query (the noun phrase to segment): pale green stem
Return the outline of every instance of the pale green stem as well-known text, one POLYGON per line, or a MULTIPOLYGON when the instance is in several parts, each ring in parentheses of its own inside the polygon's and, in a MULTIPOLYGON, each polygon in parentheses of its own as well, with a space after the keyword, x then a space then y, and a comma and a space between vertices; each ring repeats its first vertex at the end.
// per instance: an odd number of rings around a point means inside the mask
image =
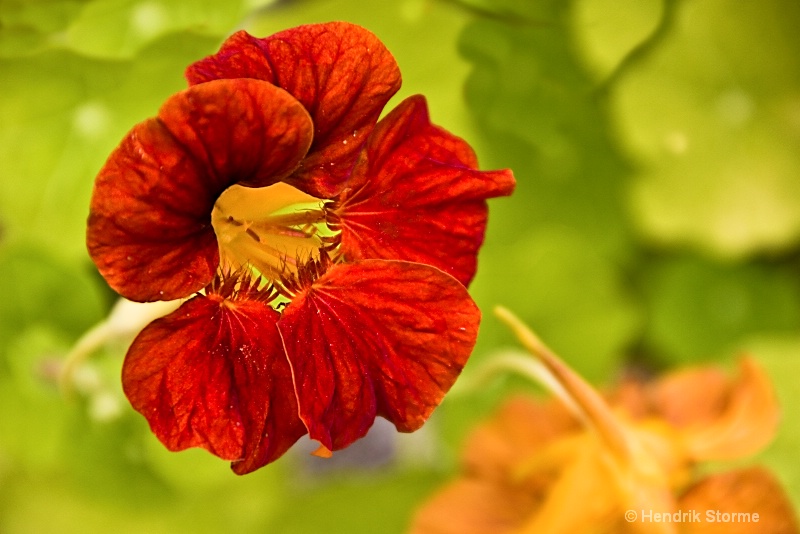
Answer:
POLYGON ((633 454, 624 429, 606 402, 589 384, 573 371, 539 339, 523 322, 505 307, 495 307, 495 315, 507 325, 517 337, 519 341, 543 366, 548 374, 552 376, 552 380, 559 384, 566 396, 570 397, 583 415, 582 419, 598 434, 619 459, 626 460, 633 454))

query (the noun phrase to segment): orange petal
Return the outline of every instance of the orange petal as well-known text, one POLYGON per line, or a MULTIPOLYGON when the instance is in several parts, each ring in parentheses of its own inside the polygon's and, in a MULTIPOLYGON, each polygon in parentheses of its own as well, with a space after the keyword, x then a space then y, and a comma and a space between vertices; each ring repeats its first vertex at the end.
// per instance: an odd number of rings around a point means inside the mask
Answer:
POLYGON ((536 500, 527 493, 516 488, 498 485, 475 479, 461 479, 449 485, 428 501, 424 507, 417 512, 410 530, 411 534, 509 534, 516 533, 537 506, 536 500))
POLYGON ((649 392, 651 407, 658 417, 666 419, 670 424, 678 427, 694 424, 707 424, 717 419, 724 410, 727 403, 731 387, 730 379, 722 370, 711 367, 698 367, 675 371, 666 375, 653 384, 649 392))
POLYGON ((332 451, 323 445, 321 443, 318 448, 314 451, 311 454, 320 458, 331 458, 333 455, 332 451))
POLYGON ((755 453, 772 441, 777 430, 779 419, 779 409, 776 397, 769 378, 752 358, 743 358, 740 362, 740 375, 737 381, 731 386, 728 403, 716 421, 706 424, 683 429, 681 433, 688 455, 695 460, 725 460, 741 458, 755 453))
POLYGON ((683 510, 699 510, 702 521, 686 523, 681 533, 688 534, 798 534, 798 524, 791 504, 783 490, 771 474, 763 468, 756 467, 744 470, 739 470, 706 478, 691 488, 680 500, 679 507, 683 510), (725 516, 721 514, 739 514, 735 516, 725 516))
POLYGON ((619 504, 618 495, 608 472, 607 466, 596 450, 584 448, 562 472, 560 476, 550 488, 546 499, 520 530, 519 534, 569 534, 595 531, 604 532, 603 525, 610 525, 616 521, 619 504))
MULTIPOLYGON (((581 428, 578 422, 559 401, 542 401, 528 397, 519 396, 508 400, 490 420, 476 428, 470 436, 464 448, 463 463, 468 471, 477 475, 504 482, 522 464, 539 453, 549 444, 581 428)), ((528 481, 528 485, 541 487, 549 482, 552 477, 547 476, 528 481)))

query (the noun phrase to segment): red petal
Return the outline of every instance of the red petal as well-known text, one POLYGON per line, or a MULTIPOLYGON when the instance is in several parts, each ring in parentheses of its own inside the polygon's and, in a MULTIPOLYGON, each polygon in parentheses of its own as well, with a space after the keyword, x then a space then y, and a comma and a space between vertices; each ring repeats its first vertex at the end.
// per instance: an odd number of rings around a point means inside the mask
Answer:
POLYGON ((399 431, 410 432, 421 426, 455 381, 475 344, 481 313, 458 280, 430 266, 400 261, 368 260, 361 262, 336 265, 297 296, 285 310, 278 324, 294 374, 301 417, 309 430, 310 437, 331 450, 344 448, 366 433, 378 414, 393 422, 399 431))
POLYGON ((342 22, 299 26, 263 39, 258 39, 242 31, 231 36, 222 46, 218 53, 192 65, 185 72, 191 85, 221 78, 254 78, 268 81, 285 89, 301 102, 311 114, 315 129, 314 144, 302 166, 287 182, 316 197, 329 198, 339 191, 342 183, 350 174, 363 144, 374 127, 385 104, 401 85, 400 73, 394 58, 376 36, 360 26, 342 22))
POLYGON ((407 99, 378 124, 346 190, 340 196, 334 211, 340 216, 342 250, 349 259, 379 258, 408 260, 432 265, 450 274, 466 285, 471 281, 476 271, 477 253, 483 241, 487 219, 486 199, 511 194, 516 183, 510 170, 483 172, 477 171, 477 162, 473 151, 465 141, 430 123, 424 98, 420 95, 407 99))
POLYGON ((221 458, 234 461, 233 470, 240 474, 250 472, 278 458, 306 431, 298 416, 290 368, 285 357, 276 325, 278 314, 265 303, 254 300, 223 301, 219 298, 199 296, 188 301, 172 314, 153 322, 140 333, 129 350, 123 366, 122 378, 124 391, 134 408, 146 417, 152 430, 168 449, 175 451, 193 447, 202 447, 221 458))
POLYGON ((91 256, 110 285, 124 297, 137 301, 168 300, 187 296, 205 286, 211 279, 218 263, 218 249, 210 218, 213 205, 220 193, 233 183, 258 187, 274 184, 295 168, 311 143, 312 125, 305 109, 285 91, 263 82, 242 79, 217 81, 195 86, 171 97, 160 109, 158 117, 135 126, 109 158, 97 177, 91 202, 86 242, 91 256))

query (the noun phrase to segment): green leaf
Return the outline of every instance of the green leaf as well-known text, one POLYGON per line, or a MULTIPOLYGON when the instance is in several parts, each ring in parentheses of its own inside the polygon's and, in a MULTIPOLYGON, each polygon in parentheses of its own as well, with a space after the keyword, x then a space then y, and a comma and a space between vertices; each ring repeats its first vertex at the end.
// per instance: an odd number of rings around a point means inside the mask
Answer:
POLYGON ((628 234, 623 195, 629 170, 612 142, 603 101, 595 91, 594 81, 575 53, 567 20, 546 26, 517 26, 495 21, 477 21, 466 28, 461 37, 461 51, 474 66, 466 85, 467 101, 485 136, 483 147, 493 158, 490 164, 512 167, 519 185, 513 197, 504 207, 493 212, 496 226, 492 235, 514 235, 522 225, 533 227, 542 224, 562 224, 586 237, 592 248, 609 256, 621 258, 629 254, 630 238, 628 234))
POLYGON ((482 17, 493 18, 517 24, 547 24, 564 11, 566 3, 556 0, 449 0, 449 2, 482 17))
POLYGON ((0 301, 0 404, 15 407, 0 414, 0 455, 8 455, 12 463, 36 468, 56 464, 61 458, 59 451, 69 412, 56 387, 59 363, 69 349, 69 345, 86 329, 101 319, 105 306, 104 299, 89 271, 82 271, 34 247, 17 246, 3 249, 0 253, 0 290, 4 296, 0 301))
POLYGON ((75 17, 79 14, 82 7, 88 0, 4 0, 0 5, 0 57, 7 56, 29 55, 38 51, 49 44, 58 40, 58 33, 64 31, 75 17))
POLYGON ((37 326, 24 330, 5 347, 7 354, 6 362, 10 369, 10 377, 0 377, 0 405, 13 408, 0 411, 0 458, 5 456, 10 468, 18 469, 39 470, 58 466, 62 458, 61 453, 65 432, 69 422, 70 410, 57 389, 57 377, 58 363, 68 349, 68 342, 49 327, 37 326))
POLYGON ((413 510, 441 479, 438 475, 423 471, 389 473, 374 477, 345 477, 339 480, 322 481, 315 485, 295 488, 287 497, 292 504, 283 508, 282 513, 270 526, 269 531, 291 534, 338 531, 354 534, 370 534, 376 532, 406 532, 413 510))
MULTIPOLYGON (((499 303, 514 311, 579 372, 592 380, 605 381, 637 335, 640 321, 638 308, 623 286, 621 266, 630 256, 633 243, 626 226, 623 197, 628 171, 610 136, 605 108, 588 71, 576 55, 566 11, 547 25, 516 25, 495 20, 478 20, 463 30, 460 43, 462 52, 474 65, 467 83, 467 102, 486 135, 483 145, 495 160, 513 169, 519 185, 512 198, 492 204, 490 231, 472 291, 485 313, 499 303)), ((481 362, 486 348, 513 341, 490 317, 485 318, 475 365, 481 362)))
POLYGON ((92 0, 70 26, 67 33, 67 42, 76 51, 89 56, 109 58, 130 58, 139 50, 155 39, 171 33, 186 31, 204 35, 221 37, 228 33, 239 23, 246 13, 247 2, 240 0, 221 2, 214 0, 92 0))
POLYGON ((592 250, 591 244, 582 236, 562 228, 537 227, 504 252, 499 251, 485 258, 481 266, 483 276, 472 286, 472 292, 485 314, 479 347, 471 365, 478 365, 491 355, 482 354, 490 347, 516 345, 511 334, 489 313, 492 307, 499 304, 511 310, 524 321, 571 366, 589 380, 603 382, 608 381, 627 348, 638 335, 641 318, 636 304, 626 290, 621 274, 613 262, 592 250))
POLYGON ((634 62, 612 90, 612 105, 626 147, 642 169, 630 195, 638 226, 650 240, 670 245, 685 244, 702 248, 724 257, 741 257, 761 251, 782 250, 797 243, 800 235, 800 164, 796 156, 800 147, 800 68, 799 45, 800 4, 777 0, 749 4, 727 0, 679 3, 664 38, 639 61, 634 62))
POLYGON ((0 253, 0 293, 5 296, 0 301, 0 356, 4 351, 7 343, 26 328, 33 325, 46 326, 74 339, 87 328, 99 321, 104 312, 105 304, 102 294, 90 272, 77 269, 70 264, 62 262, 38 248, 27 246, 18 246, 4 249, 0 253))
POLYGON ((776 439, 765 451, 759 454, 755 461, 771 469, 781 482, 788 493, 796 510, 800 510, 800 466, 797 461, 797 452, 800 448, 800 420, 796 415, 795 407, 800 405, 800 391, 797 386, 797 377, 800 373, 800 339, 795 333, 789 336, 777 337, 764 336, 750 339, 745 345, 746 349, 764 366, 773 381, 783 415, 776 439))
MULTIPOLYGON (((72 478, 57 472, 39 474, 22 473, 7 477, 6 484, 0 490, 0 528, 4 534, 50 533, 67 534, 102 534, 110 532, 125 534, 174 534, 178 533, 215 534, 222 532, 265 532, 266 521, 262 509, 270 509, 270 501, 276 497, 262 486, 238 478, 240 485, 232 484, 223 491, 210 492, 205 495, 173 495, 154 492, 139 498, 130 498, 129 494, 114 493, 119 488, 105 486, 87 487, 85 481, 72 478), (105 495, 97 496, 104 491, 105 495)), ((106 467, 99 463, 106 458, 100 457, 95 469, 115 469, 114 465, 106 467)), ((127 481, 133 485, 138 484, 137 479, 127 481)), ((126 483, 124 477, 119 483, 126 483)))
POLYGON ((719 264, 698 258, 680 257, 657 262, 645 276, 645 292, 648 303, 649 318, 645 337, 647 346, 658 355, 670 361, 698 361, 721 357, 737 349, 744 339, 753 334, 786 333, 795 331, 800 323, 800 284, 792 273, 767 265, 750 264, 736 265, 719 264))
POLYGON ((211 491, 236 477, 232 472, 228 462, 219 459, 203 449, 193 449, 177 452, 171 452, 157 439, 155 435, 148 431, 142 441, 143 453, 148 466, 163 480, 171 486, 182 493, 197 493, 211 491))
POLYGON ((572 14, 572 27, 576 42, 594 78, 598 80, 604 80, 619 67, 620 63, 648 38, 652 36, 662 19, 664 0, 578 0, 573 3, 572 14))
POLYGON ((184 87, 183 71, 191 61, 201 58, 213 49, 217 40, 186 35, 176 35, 161 39, 142 51, 136 60, 128 62, 89 59, 65 50, 49 50, 24 58, 0 59, 0 69, 3 73, 3 97, 0 101, 0 158, 4 163, 4 179, 0 184, 0 219, 8 239, 13 242, 26 241, 38 243, 64 257, 76 260, 85 258, 85 226, 93 179, 113 148, 134 124, 156 113, 161 103, 168 95, 184 87))

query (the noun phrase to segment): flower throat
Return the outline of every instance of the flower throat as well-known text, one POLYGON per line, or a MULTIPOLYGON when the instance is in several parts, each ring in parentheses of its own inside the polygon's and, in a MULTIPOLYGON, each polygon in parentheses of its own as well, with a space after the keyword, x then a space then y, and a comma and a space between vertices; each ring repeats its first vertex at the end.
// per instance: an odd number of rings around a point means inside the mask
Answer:
POLYGON ((320 250, 331 247, 336 238, 326 223, 326 211, 322 200, 309 195, 285 183, 278 183, 264 188, 251 188, 234 185, 225 190, 217 200, 212 211, 211 220, 219 244, 220 256, 220 265, 236 270, 248 267, 265 278, 273 281, 295 277, 300 267, 312 261, 320 260, 320 250))

